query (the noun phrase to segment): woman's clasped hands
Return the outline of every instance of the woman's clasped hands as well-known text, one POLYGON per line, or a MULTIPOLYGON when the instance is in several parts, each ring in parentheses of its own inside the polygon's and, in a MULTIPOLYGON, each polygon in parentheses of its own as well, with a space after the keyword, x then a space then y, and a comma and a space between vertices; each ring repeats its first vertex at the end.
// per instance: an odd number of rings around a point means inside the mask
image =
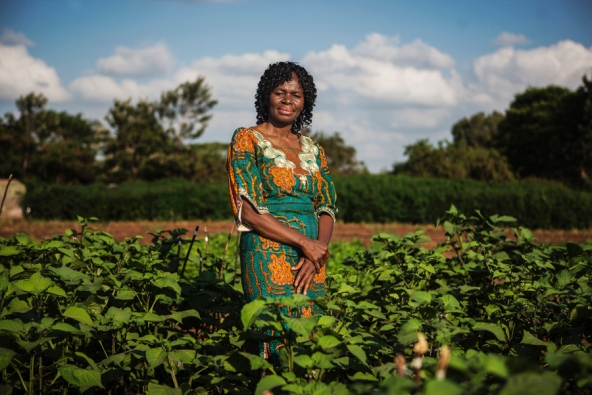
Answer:
POLYGON ((311 286, 314 276, 319 273, 321 269, 326 263, 330 255, 327 245, 317 240, 309 239, 301 248, 304 256, 300 258, 297 264, 291 268, 291 270, 297 272, 294 283, 294 287, 296 288, 296 293, 301 293, 305 295, 311 286))

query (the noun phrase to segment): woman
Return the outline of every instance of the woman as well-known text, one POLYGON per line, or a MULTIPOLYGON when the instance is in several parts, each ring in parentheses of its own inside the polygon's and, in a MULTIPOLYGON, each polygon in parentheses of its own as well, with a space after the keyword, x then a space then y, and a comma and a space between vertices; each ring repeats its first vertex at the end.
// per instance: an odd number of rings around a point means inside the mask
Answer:
MULTIPOLYGON (((256 95, 257 125, 249 128, 240 128, 235 131, 228 152, 229 193, 237 227, 241 234, 240 253, 243 289, 249 301, 261 296, 277 298, 301 292, 313 299, 324 295, 325 263, 329 257, 328 244, 331 238, 336 210, 336 195, 323 149, 308 137, 300 134, 301 129, 310 124, 316 97, 316 88, 312 77, 304 68, 293 62, 279 62, 269 66, 260 79, 256 95)), ((277 361, 277 344, 264 345, 263 357, 277 361)), ((300 316, 310 316, 317 312, 317 307, 312 303, 300 311, 300 316)))

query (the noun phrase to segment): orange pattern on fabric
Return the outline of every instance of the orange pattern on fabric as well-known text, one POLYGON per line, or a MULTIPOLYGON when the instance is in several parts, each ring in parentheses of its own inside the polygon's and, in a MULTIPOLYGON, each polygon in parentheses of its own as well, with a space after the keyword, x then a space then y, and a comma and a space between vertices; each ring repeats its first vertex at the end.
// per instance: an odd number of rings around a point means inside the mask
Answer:
POLYGON ((259 236, 259 240, 261 241, 261 245, 262 249, 268 249, 279 250, 280 248, 280 243, 276 242, 266 238, 259 236))
POLYGON ((237 133, 236 138, 234 145, 234 149, 239 152, 255 152, 254 143, 253 144, 252 134, 248 130, 244 129, 237 133))
POLYGON ((312 307, 302 307, 301 310, 301 317, 305 318, 312 317, 312 307))
POLYGON ((296 180, 291 169, 279 167, 270 167, 269 172, 273 178, 273 183, 284 191, 290 192, 295 185, 296 184, 296 180))
POLYGON ((313 277, 313 281, 320 284, 325 282, 326 276, 326 268, 324 265, 320 270, 318 274, 317 274, 313 277))
POLYGON ((270 279, 274 283, 281 286, 286 285, 291 285, 294 281, 294 274, 291 270, 291 265, 286 261, 284 253, 279 255, 270 254, 271 261, 268 265, 271 275, 270 279))

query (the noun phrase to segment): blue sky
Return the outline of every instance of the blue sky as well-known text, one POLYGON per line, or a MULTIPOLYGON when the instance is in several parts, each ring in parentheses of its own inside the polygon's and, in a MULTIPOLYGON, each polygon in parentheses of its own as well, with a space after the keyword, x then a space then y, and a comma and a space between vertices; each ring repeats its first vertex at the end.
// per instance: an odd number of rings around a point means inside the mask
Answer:
POLYGON ((450 128, 455 121, 480 111, 505 110, 515 94, 530 86, 560 85, 576 89, 584 73, 592 73, 592 0, 437 1, 319 0, 270 1, 110 0, 0 0, 0 113, 15 112, 14 100, 32 91, 44 93, 50 99, 50 107, 102 120, 115 99, 157 98, 161 91, 174 88, 180 83, 204 75, 219 103, 202 141, 228 141, 235 127, 254 125, 253 95, 260 75, 269 63, 287 59, 299 62, 312 73, 320 91, 311 128, 330 133, 340 131, 348 144, 356 146, 358 156, 374 172, 391 169, 393 162, 404 161, 403 148, 423 137, 435 142, 450 138, 450 128))

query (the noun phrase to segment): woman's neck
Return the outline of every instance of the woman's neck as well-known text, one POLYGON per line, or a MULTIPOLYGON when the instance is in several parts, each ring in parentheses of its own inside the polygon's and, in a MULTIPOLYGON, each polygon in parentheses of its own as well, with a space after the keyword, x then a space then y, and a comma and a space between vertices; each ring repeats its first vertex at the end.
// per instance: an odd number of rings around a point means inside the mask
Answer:
POLYGON ((283 126, 276 126, 269 122, 265 122, 259 126, 261 131, 265 134, 272 137, 276 137, 282 139, 293 139, 298 137, 292 133, 291 125, 283 126))

